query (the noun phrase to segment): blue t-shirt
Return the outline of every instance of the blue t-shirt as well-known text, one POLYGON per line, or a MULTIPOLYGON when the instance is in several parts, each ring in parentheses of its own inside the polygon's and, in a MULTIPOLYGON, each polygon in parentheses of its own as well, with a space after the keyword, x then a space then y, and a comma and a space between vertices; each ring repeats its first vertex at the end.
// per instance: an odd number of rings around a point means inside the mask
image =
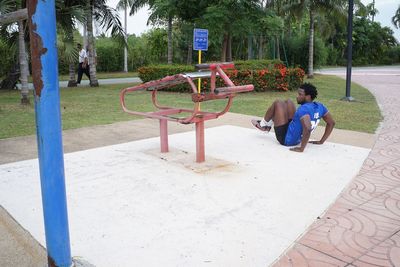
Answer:
POLYGON ((292 120, 289 124, 287 132, 285 138, 285 146, 293 146, 299 144, 301 140, 303 130, 300 118, 308 114, 310 117, 312 129, 313 130, 316 128, 322 117, 326 115, 328 111, 326 107, 322 104, 318 102, 309 102, 301 105, 296 111, 292 120))

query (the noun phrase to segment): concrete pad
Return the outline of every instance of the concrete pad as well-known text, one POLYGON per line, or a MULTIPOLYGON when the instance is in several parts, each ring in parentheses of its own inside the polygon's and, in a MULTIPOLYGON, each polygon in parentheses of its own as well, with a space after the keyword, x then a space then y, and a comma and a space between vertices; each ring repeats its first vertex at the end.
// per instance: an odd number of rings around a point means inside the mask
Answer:
MULTIPOLYGON (((357 173, 370 149, 340 144, 328 143, 321 146, 309 145, 304 153, 295 153, 278 144, 273 134, 266 134, 256 130, 232 126, 220 126, 205 130, 206 153, 206 164, 195 164, 195 132, 178 133, 170 136, 170 153, 165 154, 157 153, 159 146, 158 137, 66 154, 65 162, 72 254, 80 257, 97 266, 266 266, 278 258, 331 203, 357 173)), ((44 246, 45 242, 39 178, 38 163, 35 159, 0 165, 0 202, 9 213, 44 246)))
MULTIPOLYGON (((153 137, 159 137, 159 124, 158 120, 150 119, 139 119, 130 121, 118 122, 107 125, 100 125, 67 130, 63 131, 63 138, 64 152, 67 153, 105 146, 123 143, 153 137)), ((5 139, 0 139, 0 164, 9 163, 24 160, 38 158, 36 135, 32 135, 5 139)), ((335 128, 328 140, 331 142, 363 147, 367 148, 371 148, 375 142, 376 135, 346 130, 337 129, 335 128)), ((254 116, 232 113, 228 113, 223 116, 215 120, 210 120, 205 122, 205 128, 215 127, 223 125, 232 125, 255 129, 250 120, 255 118, 254 116)), ((169 134, 179 133, 189 131, 194 131, 195 127, 194 124, 185 125, 175 122, 168 122, 168 130, 169 134)), ((325 128, 319 125, 314 133, 314 138, 320 138, 325 128)))

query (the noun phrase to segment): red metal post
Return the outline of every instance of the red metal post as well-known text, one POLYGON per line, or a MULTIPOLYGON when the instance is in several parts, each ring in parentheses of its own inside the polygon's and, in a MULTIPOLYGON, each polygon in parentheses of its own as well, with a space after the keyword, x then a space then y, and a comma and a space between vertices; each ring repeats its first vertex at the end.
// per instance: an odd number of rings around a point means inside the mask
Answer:
POLYGON ((195 123, 196 133, 196 162, 199 163, 204 162, 205 160, 205 154, 204 135, 204 120, 202 120, 200 121, 195 123))
POLYGON ((160 136, 161 152, 164 153, 168 152, 169 151, 168 142, 168 129, 167 125, 168 121, 165 119, 161 119, 159 120, 160 124, 160 136))

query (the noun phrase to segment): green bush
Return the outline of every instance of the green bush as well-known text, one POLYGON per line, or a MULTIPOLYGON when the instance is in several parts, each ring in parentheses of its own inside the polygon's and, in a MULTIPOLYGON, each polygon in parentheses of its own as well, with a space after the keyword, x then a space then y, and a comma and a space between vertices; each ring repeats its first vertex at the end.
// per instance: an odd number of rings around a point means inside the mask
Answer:
MULTIPOLYGON (((151 65, 147 66, 138 68, 139 78, 144 82, 152 81, 153 80, 157 80, 167 76, 170 76, 181 73, 194 72, 194 67, 190 65, 151 65)), ((191 88, 189 84, 185 83, 185 84, 175 86, 165 89, 171 91, 188 92, 192 92, 191 88)))
MULTIPOLYGON (((69 64, 63 52, 59 49, 58 52, 58 68, 59 74, 68 74, 69 72, 69 64)), ((78 63, 76 63, 76 66, 78 66, 78 63)))
POLYGON ((393 64, 400 63, 400 45, 398 45, 394 47, 390 47, 384 54, 380 61, 381 64, 393 64))
POLYGON ((334 47, 332 46, 330 46, 327 50, 328 54, 326 64, 332 66, 339 65, 341 63, 340 59, 341 59, 340 55, 340 51, 334 47))
POLYGON ((1 60, 0 69, 0 77, 4 77, 8 72, 11 68, 12 65, 15 61, 14 57, 13 59, 14 52, 4 43, 0 39, 0 56, 1 60))
POLYGON ((115 72, 123 70, 123 64, 124 60, 123 58, 124 52, 124 48, 111 38, 107 38, 103 37, 105 38, 100 38, 96 40, 96 47, 97 61, 96 70, 99 72, 115 72))
MULTIPOLYGON (((308 63, 309 39, 308 35, 303 35, 301 36, 296 36, 287 39, 285 45, 289 48, 287 57, 290 62, 290 65, 295 66, 299 66, 304 69, 308 69, 308 63)), ((320 66, 326 65, 327 60, 328 56, 328 50, 325 46, 324 42, 319 36, 314 36, 314 68, 318 68, 320 66)))
POLYGON ((273 68, 275 64, 282 64, 282 61, 278 60, 249 60, 243 61, 245 60, 241 60, 239 61, 235 61, 235 68, 238 70, 244 70, 248 69, 253 70, 259 70, 273 68))
POLYGON ((194 67, 189 65, 177 65, 173 64, 175 65, 154 65, 146 66, 138 68, 139 77, 143 82, 147 82, 153 80, 157 80, 163 78, 163 77, 187 72, 192 72, 194 71, 194 67))

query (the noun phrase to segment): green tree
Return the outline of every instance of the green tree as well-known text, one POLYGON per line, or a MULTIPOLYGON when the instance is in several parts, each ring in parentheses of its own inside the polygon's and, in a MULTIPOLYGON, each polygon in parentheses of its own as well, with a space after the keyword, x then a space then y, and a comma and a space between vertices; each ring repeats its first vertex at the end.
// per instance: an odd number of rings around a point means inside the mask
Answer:
POLYGON ((173 25, 173 21, 176 16, 178 12, 176 5, 179 0, 156 0, 152 3, 151 8, 151 14, 149 18, 150 22, 155 25, 159 24, 163 25, 166 20, 167 24, 168 45, 167 54, 167 63, 172 65, 173 57, 173 41, 172 37, 173 25))
POLYGON ((211 37, 215 36, 221 45, 220 53, 221 57, 220 56, 221 61, 232 61, 232 38, 236 36, 246 36, 247 39, 248 31, 246 30, 254 24, 255 14, 260 13, 260 5, 259 1, 247 0, 249 1, 241 0, 220 0, 216 1, 212 1, 210 5, 207 7, 202 19, 201 25, 207 24, 210 31, 211 37))
POLYGON ((88 42, 90 73, 90 86, 95 87, 99 86, 98 80, 96 74, 96 66, 95 39, 93 33, 93 21, 94 19, 105 32, 110 31, 112 36, 117 40, 122 43, 124 42, 124 30, 122 26, 116 9, 112 8, 107 5, 107 0, 86 0, 84 7, 86 12, 86 22, 88 38, 88 42))
POLYGON ((124 50, 124 72, 128 72, 128 45, 127 40, 128 36, 128 32, 127 17, 128 13, 129 1, 127 0, 120 0, 118 4, 117 5, 117 10, 123 10, 124 12, 124 37, 125 41, 124 50))
MULTIPOLYGON (((21 18, 12 20, 11 24, 1 25, 0 21, 0 38, 4 39, 11 47, 18 40, 18 58, 17 62, 13 67, 14 70, 17 70, 16 74, 19 72, 19 78, 21 82, 21 104, 29 104, 29 95, 28 80, 29 72, 27 55, 25 41, 25 32, 26 18, 21 18), (17 21, 17 31, 14 30, 12 26, 17 21), (18 39, 15 38, 17 36, 14 34, 8 34, 11 32, 18 33, 18 39)), ((16 14, 22 11, 23 8, 25 8, 25 1, 16 1, 4 0, 0 5, 0 15, 4 15, 8 13, 16 14)), ((17 81, 17 75, 16 75, 12 73, 3 81, 6 87, 14 87, 17 81), (10 82, 5 82, 7 80, 10 82)), ((19 16, 14 15, 15 18, 19 16)), ((13 48, 11 51, 15 51, 13 48)))
POLYGON ((309 35, 308 56, 309 54, 308 63, 308 67, 307 74, 308 78, 312 78, 314 73, 313 67, 314 65, 314 38, 315 20, 315 16, 320 13, 327 13, 332 12, 338 17, 342 17, 346 16, 345 4, 348 1, 338 0, 309 0, 295 1, 287 0, 287 8, 292 12, 300 19, 304 14, 308 14, 309 24, 309 35))
POLYGON ((77 30, 75 21, 79 21, 81 24, 86 22, 85 12, 82 8, 81 1, 77 0, 70 0, 64 1, 56 0, 56 12, 58 28, 58 33, 61 37, 62 42, 58 44, 59 51, 61 50, 65 57, 69 68, 69 76, 68 87, 76 87, 75 71, 75 67, 77 60, 78 56, 78 52, 76 49, 74 40, 74 33, 77 30))
POLYGON ((398 8, 399 9, 397 9, 395 14, 392 18, 392 22, 396 28, 400 28, 400 4, 398 8))
POLYGON ((166 49, 168 45, 167 37, 167 33, 165 29, 159 28, 153 28, 148 32, 144 35, 147 40, 148 49, 152 52, 150 54, 152 61, 158 63, 164 59, 164 60, 168 57, 165 53, 166 49))
POLYGON ((374 19, 377 14, 379 14, 379 12, 375 7, 375 0, 373 0, 373 2, 367 5, 366 6, 367 12, 370 17, 371 17, 371 21, 374 22, 374 19))
POLYGON ((393 31, 388 27, 381 27, 379 23, 371 21, 364 17, 362 18, 357 18, 354 20, 353 35, 353 53, 354 63, 360 65, 381 63, 382 58, 386 51, 391 47, 395 46, 397 42, 393 36, 393 31))

